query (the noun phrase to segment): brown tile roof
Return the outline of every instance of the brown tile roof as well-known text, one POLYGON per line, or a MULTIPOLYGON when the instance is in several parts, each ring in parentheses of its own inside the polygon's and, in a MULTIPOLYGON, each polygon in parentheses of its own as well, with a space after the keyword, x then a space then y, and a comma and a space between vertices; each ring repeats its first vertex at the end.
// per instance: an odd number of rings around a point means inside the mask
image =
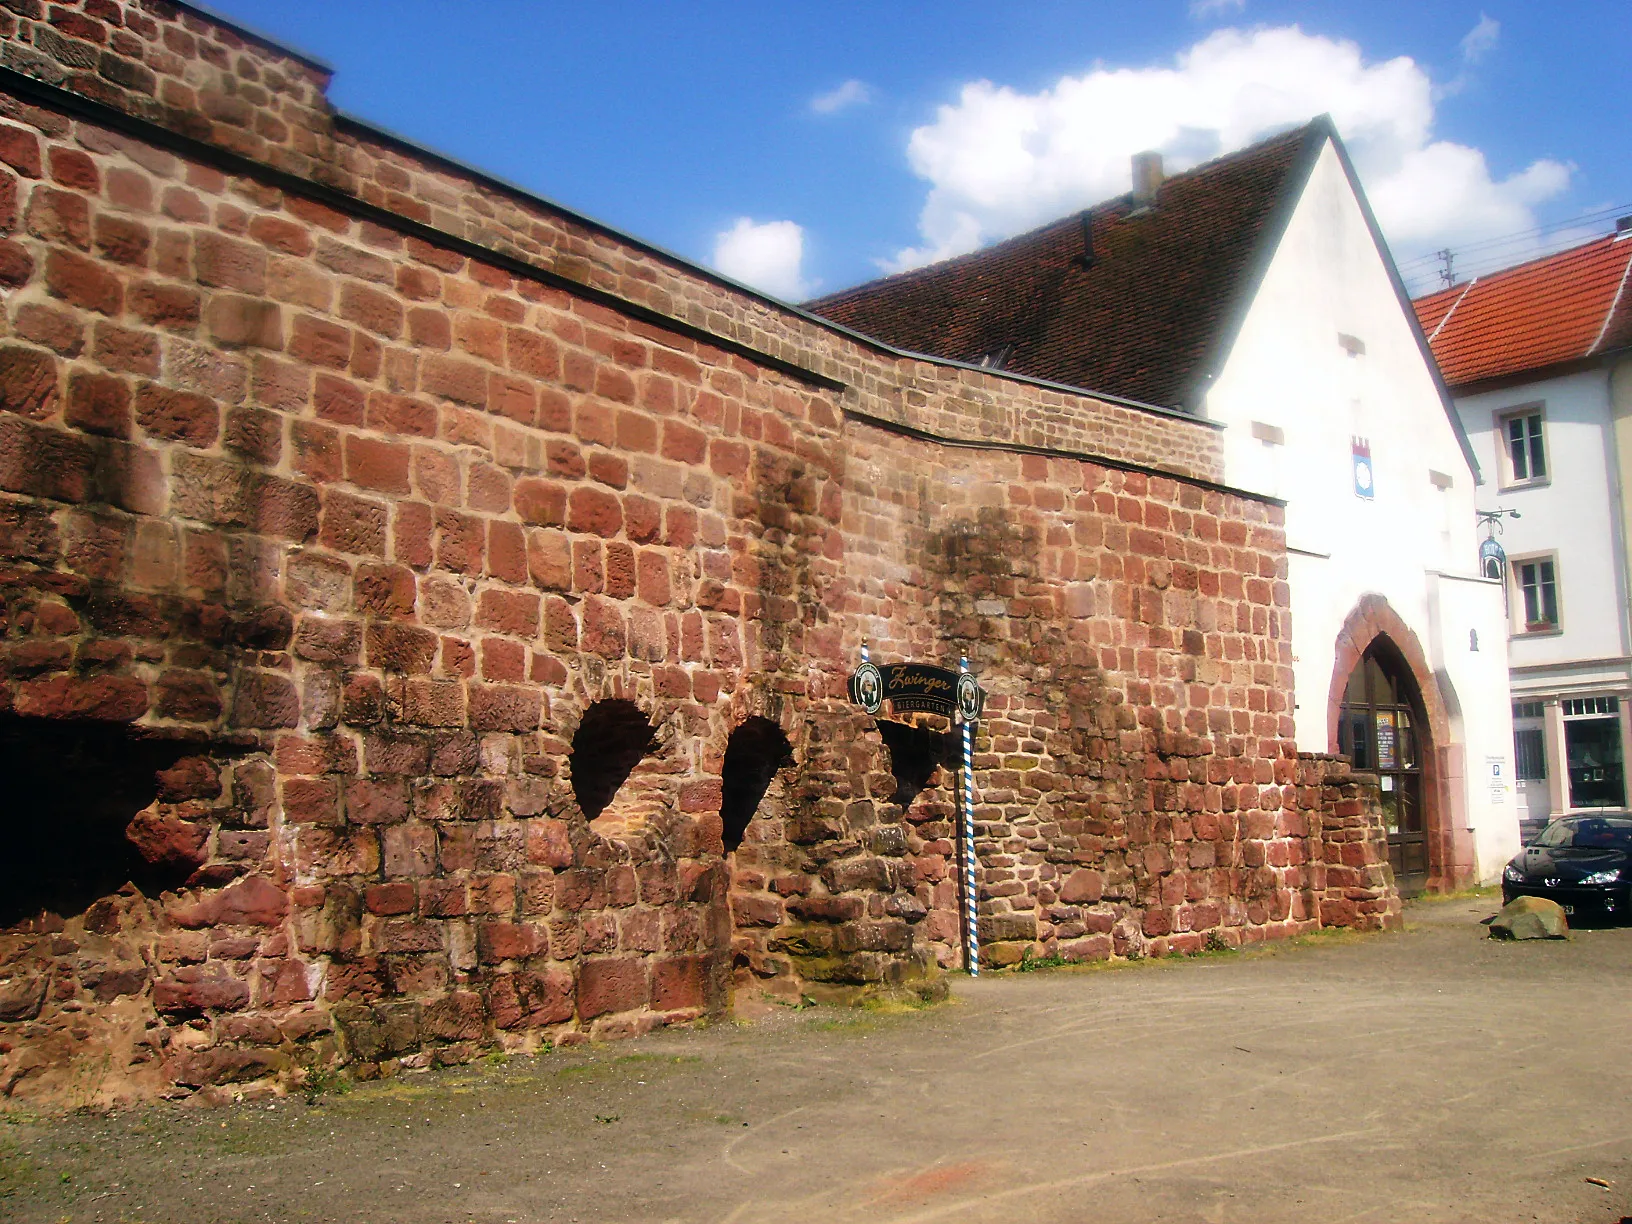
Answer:
POLYGON ((1632 346, 1632 237, 1607 237, 1421 297, 1413 303, 1446 383, 1453 388, 1561 364, 1632 346))
POLYGON ((1268 256, 1260 240, 1279 233, 1282 207, 1296 198, 1324 138, 1333 132, 1324 118, 1165 180, 1152 208, 1136 210, 1130 193, 967 255, 848 289, 806 304, 810 311, 899 348, 970 363, 1000 351, 1007 371, 1156 405, 1191 409, 1215 360, 1231 337, 1268 256), (1091 223, 1093 262, 1082 266, 1084 219, 1091 223))

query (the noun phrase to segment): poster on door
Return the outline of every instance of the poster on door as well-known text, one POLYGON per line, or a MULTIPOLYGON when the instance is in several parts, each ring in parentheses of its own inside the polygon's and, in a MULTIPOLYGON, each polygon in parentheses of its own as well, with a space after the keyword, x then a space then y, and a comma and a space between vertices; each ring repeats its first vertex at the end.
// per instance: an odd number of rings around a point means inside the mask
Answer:
POLYGON ((1398 769, 1397 748, 1397 735, 1394 714, 1390 712, 1377 712, 1375 720, 1379 769, 1398 769))

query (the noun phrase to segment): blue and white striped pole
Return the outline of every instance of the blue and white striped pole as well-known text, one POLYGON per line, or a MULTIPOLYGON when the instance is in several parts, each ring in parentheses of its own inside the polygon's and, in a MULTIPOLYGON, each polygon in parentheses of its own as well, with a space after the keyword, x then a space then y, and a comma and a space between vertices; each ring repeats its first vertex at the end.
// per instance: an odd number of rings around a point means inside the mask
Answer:
MULTIPOLYGON (((963 779, 961 808, 963 843, 963 880, 966 917, 965 946, 966 967, 970 976, 979 976, 979 961, 976 872, 978 867, 974 838, 973 725, 970 719, 962 717, 963 779)), ((960 659, 960 673, 968 673, 968 658, 963 655, 960 659)))

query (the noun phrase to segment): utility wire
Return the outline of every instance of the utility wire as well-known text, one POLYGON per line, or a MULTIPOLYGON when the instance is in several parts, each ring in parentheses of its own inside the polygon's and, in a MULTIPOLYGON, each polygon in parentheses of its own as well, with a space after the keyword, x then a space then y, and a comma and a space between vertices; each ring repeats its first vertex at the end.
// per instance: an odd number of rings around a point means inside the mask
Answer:
MULTIPOLYGON (((1452 249, 1459 260, 1474 253, 1519 245, 1547 234, 1570 229, 1590 229, 1632 212, 1632 204, 1618 204, 1573 217, 1456 246, 1452 249)), ((1440 263, 1442 259, 1440 252, 1436 250, 1399 261, 1397 266, 1404 271, 1422 266, 1440 263)))
POLYGON ((1443 248, 1397 262, 1396 267, 1414 295, 1466 281, 1560 251, 1598 237, 1606 223, 1632 212, 1632 204, 1622 204, 1598 209, 1569 219, 1548 223, 1452 248, 1443 248))

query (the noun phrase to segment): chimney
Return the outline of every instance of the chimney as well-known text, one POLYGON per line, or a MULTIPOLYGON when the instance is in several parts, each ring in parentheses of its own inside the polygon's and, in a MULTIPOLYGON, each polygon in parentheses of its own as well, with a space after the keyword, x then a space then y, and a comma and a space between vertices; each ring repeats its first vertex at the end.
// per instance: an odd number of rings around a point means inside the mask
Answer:
POLYGON ((1136 207, 1142 208, 1154 206, 1158 190, 1163 181, 1162 155, 1156 151, 1143 151, 1132 156, 1133 201, 1136 207))
POLYGON ((1095 255, 1093 241, 1091 212, 1085 209, 1080 216, 1080 222, 1082 241, 1082 251, 1075 261, 1081 268, 1086 269, 1092 267, 1095 261, 1095 255))
POLYGON ((1626 215, 1617 218, 1615 222, 1615 231, 1617 237, 1624 237, 1632 233, 1632 215, 1626 215))

